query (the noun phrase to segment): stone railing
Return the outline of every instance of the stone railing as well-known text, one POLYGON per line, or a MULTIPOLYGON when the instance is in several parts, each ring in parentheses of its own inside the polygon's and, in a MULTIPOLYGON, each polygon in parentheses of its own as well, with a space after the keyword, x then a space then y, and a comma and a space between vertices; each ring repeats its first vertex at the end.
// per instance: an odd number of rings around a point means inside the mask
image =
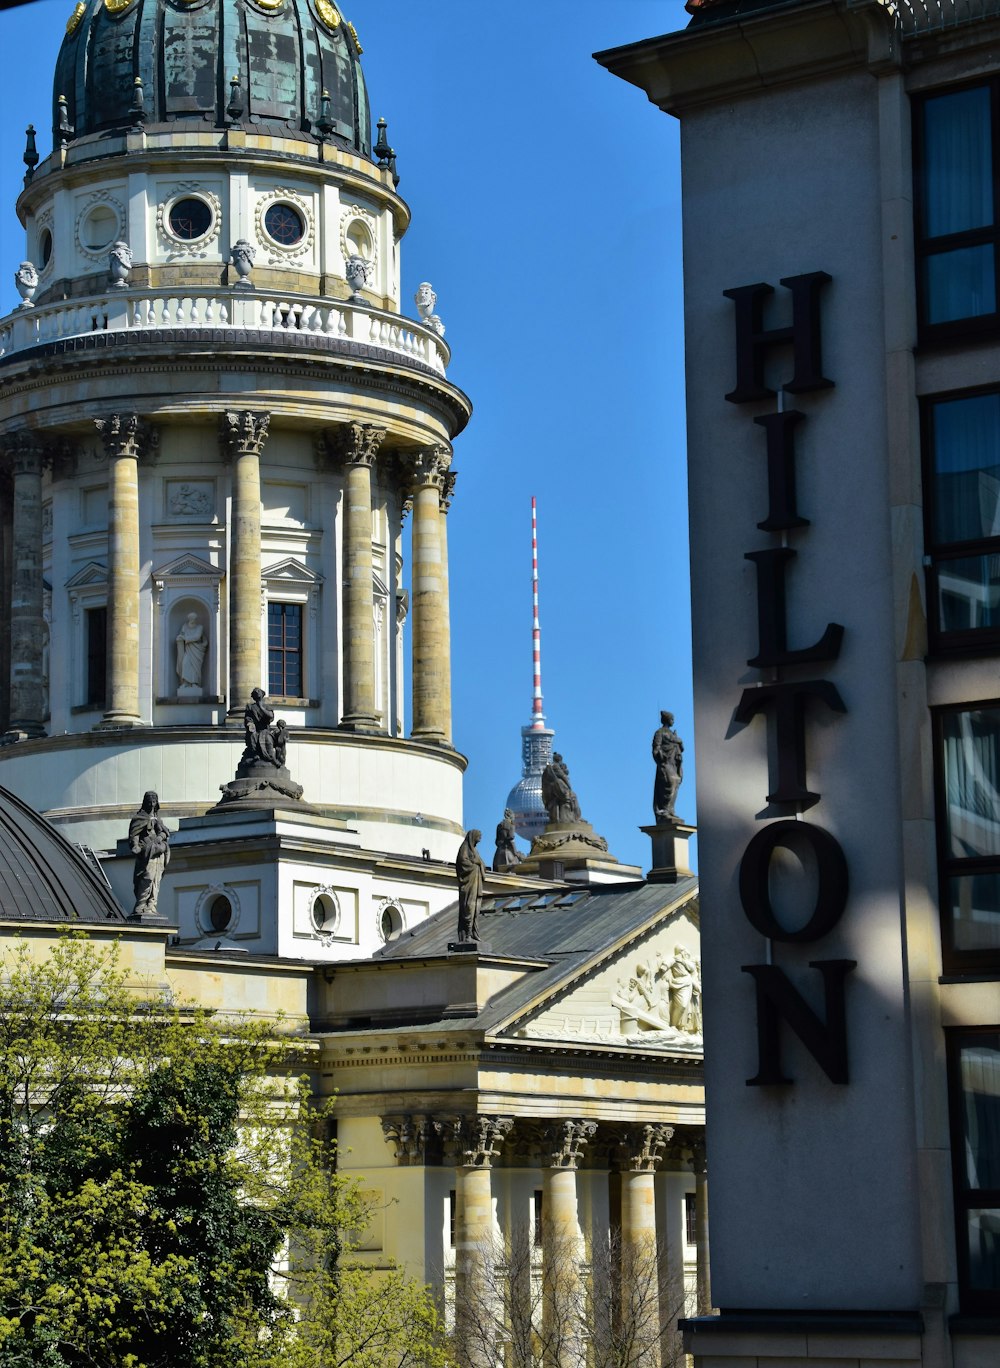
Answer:
POLYGON ((378 347, 419 362, 443 375, 451 352, 439 335, 420 323, 392 313, 339 301, 322 301, 299 296, 276 297, 230 289, 176 291, 128 290, 82 300, 66 300, 15 311, 0 320, 0 358, 7 359, 28 348, 98 332, 140 332, 168 328, 245 331, 263 330, 276 335, 336 338, 378 347))

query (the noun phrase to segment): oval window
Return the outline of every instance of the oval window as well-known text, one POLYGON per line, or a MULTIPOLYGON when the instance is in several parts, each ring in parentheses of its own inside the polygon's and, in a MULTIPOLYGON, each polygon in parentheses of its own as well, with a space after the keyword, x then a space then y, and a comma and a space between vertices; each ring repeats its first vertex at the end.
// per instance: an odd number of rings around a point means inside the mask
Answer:
POLYGON ((273 240, 283 246, 292 246, 301 241, 305 233, 305 223, 301 214, 293 207, 286 203, 276 203, 269 206, 264 215, 264 227, 273 240))
POLYGON ((319 894, 314 899, 311 911, 311 921, 315 931, 329 934, 335 932, 339 919, 339 911, 336 901, 329 894, 319 894))
POLYGON ((47 266, 51 258, 53 241, 51 231, 47 228, 42 231, 39 241, 39 248, 41 260, 41 265, 43 269, 47 266))
POLYGON ((209 915, 212 928, 218 932, 226 931, 232 920, 233 912, 232 905, 229 899, 223 895, 219 895, 212 902, 209 915))
POLYGON ((185 241, 197 240, 208 233, 212 225, 212 211, 207 201, 194 197, 187 197, 176 201, 171 205, 168 215, 168 225, 174 236, 185 241))
POLYGON ((383 911, 381 919, 381 932, 383 940, 388 942, 397 938, 402 930, 402 918, 398 909, 393 906, 389 906, 383 911))
POLYGON ((99 251, 111 244, 118 232, 118 217, 108 205, 98 205, 88 213, 83 226, 82 237, 83 246, 89 251, 99 251))

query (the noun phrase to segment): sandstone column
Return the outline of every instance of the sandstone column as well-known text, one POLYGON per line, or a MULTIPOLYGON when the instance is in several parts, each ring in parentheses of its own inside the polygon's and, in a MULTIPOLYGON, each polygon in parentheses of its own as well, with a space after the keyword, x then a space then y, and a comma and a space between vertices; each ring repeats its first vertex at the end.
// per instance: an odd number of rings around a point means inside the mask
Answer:
POLYGON ((447 576, 442 544, 440 502, 451 453, 445 445, 436 445, 405 456, 409 471, 413 503, 412 550, 412 733, 413 738, 451 744, 450 660, 448 654, 448 629, 447 576))
POLYGON ((593 1121, 567 1120, 555 1123, 546 1130, 543 1176, 542 1216, 542 1361, 545 1368, 584 1368, 586 1361, 584 1330, 586 1310, 586 1293, 581 1274, 585 1251, 578 1215, 577 1171, 584 1147, 596 1132, 597 1126, 593 1121))
POLYGON ((441 558, 443 595, 442 614, 442 628, 444 647, 444 658, 448 663, 449 674, 447 699, 448 705, 448 728, 450 737, 451 726, 450 662, 451 658, 449 561, 448 554, 448 515, 455 489, 457 473, 450 468, 444 475, 439 508, 439 527, 441 558))
POLYGON ((42 666, 44 633, 43 604, 41 493, 43 449, 40 439, 32 432, 13 434, 4 444, 5 461, 12 477, 10 639, 10 702, 8 738, 21 740, 44 735, 44 688, 42 666))
POLYGON ((229 544, 229 627, 228 718, 242 720, 244 708, 254 688, 262 685, 261 626, 261 512, 260 455, 267 436, 270 414, 245 411, 223 414, 221 426, 222 439, 233 465, 231 526, 229 544))
POLYGON ((456 1191, 456 1234, 455 1297, 456 1335, 462 1360, 471 1368, 488 1368, 499 1334, 502 1317, 502 1304, 496 1279, 500 1269, 492 1209, 491 1167, 513 1125, 511 1118, 477 1116, 472 1118, 458 1118, 450 1123, 452 1142, 457 1148, 456 1191))
POLYGON ((148 440, 137 414, 113 414, 94 421, 102 438, 109 466, 108 580, 106 702, 100 728, 117 728, 143 725, 139 708, 139 542, 138 461, 141 449, 148 440))
POLYGON ((344 471, 343 576, 343 708, 340 726, 347 730, 372 731, 376 730, 376 716, 373 605, 372 508, 372 472, 379 448, 385 436, 385 429, 371 424, 350 423, 342 432, 340 448, 344 471))
POLYGON ((695 1177, 695 1214, 697 1277, 697 1315, 710 1315, 712 1305, 710 1276, 708 1219, 708 1190, 706 1148, 705 1141, 701 1139, 691 1144, 692 1166, 695 1177))
POLYGON ((635 1362, 638 1368, 655 1368, 660 1362, 660 1347, 665 1325, 678 1311, 661 1276, 661 1251, 658 1245, 655 1208, 655 1170, 673 1133, 670 1126, 646 1125, 630 1129, 622 1146, 621 1187, 621 1247, 619 1257, 620 1298, 619 1313, 622 1321, 630 1324, 634 1333, 635 1362))

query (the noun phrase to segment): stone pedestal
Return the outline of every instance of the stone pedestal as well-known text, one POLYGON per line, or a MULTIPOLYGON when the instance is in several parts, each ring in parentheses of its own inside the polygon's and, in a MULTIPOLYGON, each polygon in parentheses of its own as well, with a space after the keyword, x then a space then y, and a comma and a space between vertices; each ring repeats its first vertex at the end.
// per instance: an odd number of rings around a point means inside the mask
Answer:
POLYGON ((595 858, 604 863, 617 864, 616 858, 609 854, 606 840, 595 832, 591 824, 581 819, 569 822, 549 822, 541 833, 533 839, 529 854, 518 866, 518 873, 537 873, 542 862, 555 860, 561 862, 595 858))
POLYGON ((662 822, 639 828, 652 840, 652 867, 647 875, 648 882, 675 883, 679 878, 692 877, 692 872, 689 862, 688 841, 698 828, 678 820, 662 822))
POLYGON ((277 766, 261 759, 255 759, 250 761, 242 760, 238 766, 235 778, 222 786, 222 797, 212 812, 222 809, 265 809, 295 807, 307 812, 313 811, 309 804, 302 802, 303 788, 292 779, 286 766, 277 766))

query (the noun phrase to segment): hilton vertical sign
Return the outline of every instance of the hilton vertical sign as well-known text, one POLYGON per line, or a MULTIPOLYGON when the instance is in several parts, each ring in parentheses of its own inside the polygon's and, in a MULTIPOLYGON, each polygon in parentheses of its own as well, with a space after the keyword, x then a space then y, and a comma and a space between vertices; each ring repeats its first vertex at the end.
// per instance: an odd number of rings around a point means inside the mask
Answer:
MULTIPOLYGON (((745 554, 756 569, 758 648, 747 664, 769 675, 767 681, 743 691, 735 713, 736 722, 747 723, 760 712, 766 717, 773 760, 767 801, 800 813, 818 803, 821 795, 807 788, 806 748, 809 711, 819 707, 843 714, 847 710, 834 683, 816 676, 840 656, 844 627, 830 622, 818 640, 802 647, 788 643, 786 583, 800 552, 788 544, 791 534, 805 540, 809 523, 797 507, 795 435, 807 415, 780 405, 777 411, 752 419, 764 432, 768 508, 757 528, 774 535, 779 544, 745 554)), ((788 818, 772 822, 757 832, 744 850, 739 869, 739 890, 743 910, 751 925, 771 942, 821 943, 844 914, 848 893, 848 867, 837 838, 814 822, 788 818), (775 914, 770 893, 771 858, 781 848, 801 854, 805 847, 815 863, 816 902, 802 926, 788 930, 775 914)), ((848 1083, 846 980, 857 961, 819 957, 808 962, 817 975, 811 997, 822 991, 824 1014, 817 1013, 783 969, 769 963, 741 966, 755 984, 759 1068, 750 1085, 789 1084, 781 1063, 782 1025, 792 1029, 832 1083, 848 1083)), ((821 295, 831 276, 821 271, 780 279, 790 296, 791 326, 767 329, 763 325, 764 304, 775 290, 763 282, 723 291, 735 305, 736 385, 724 398, 735 404, 759 403, 776 395, 764 382, 765 358, 776 345, 792 351, 793 378, 783 386, 783 394, 806 394, 833 387, 822 368, 820 312, 821 295)))

